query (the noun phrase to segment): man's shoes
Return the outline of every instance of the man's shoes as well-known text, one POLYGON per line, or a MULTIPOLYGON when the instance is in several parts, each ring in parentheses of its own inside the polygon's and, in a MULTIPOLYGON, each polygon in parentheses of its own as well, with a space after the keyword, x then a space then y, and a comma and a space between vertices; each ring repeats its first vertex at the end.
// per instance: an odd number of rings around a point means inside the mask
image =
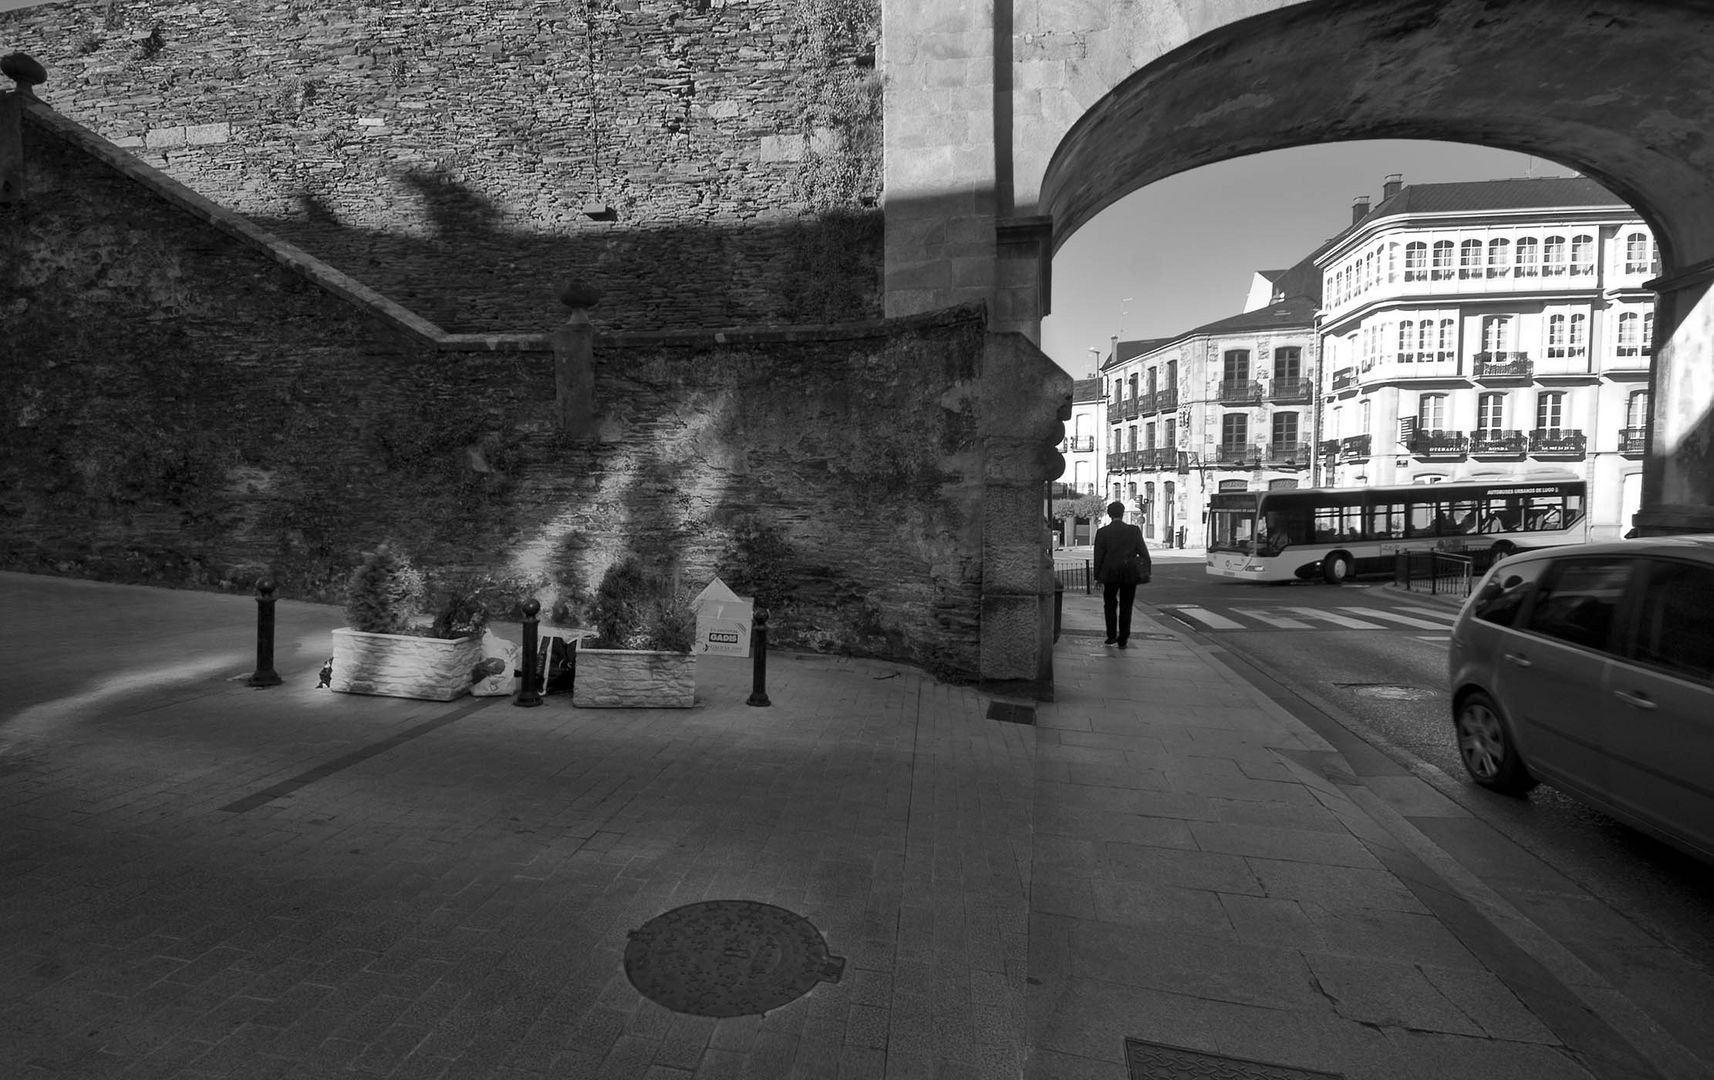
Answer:
POLYGON ((1118 641, 1116 644, 1118 649, 1126 649, 1128 644, 1124 641, 1118 641))
POLYGON ((1104 645, 1109 646, 1113 646, 1117 644, 1117 639, 1110 637, 1104 641, 1104 645))

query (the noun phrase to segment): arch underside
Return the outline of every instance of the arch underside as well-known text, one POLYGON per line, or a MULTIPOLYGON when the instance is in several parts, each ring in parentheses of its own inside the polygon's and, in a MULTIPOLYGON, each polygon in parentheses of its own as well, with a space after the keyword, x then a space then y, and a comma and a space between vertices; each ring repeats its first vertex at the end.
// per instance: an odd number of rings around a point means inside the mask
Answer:
POLYGON ((1226 25, 1168 53, 1125 79, 1072 126, 1045 171, 1039 210, 1051 216, 1056 246, 1118 198, 1174 173, 1249 154, 1311 144, 1362 139, 1403 138, 1465 142, 1533 154, 1582 171, 1639 210, 1655 232, 1669 273, 1714 257, 1714 149, 1707 132, 1714 109, 1714 4, 1546 0, 1367 3, 1329 0, 1300 4, 1226 25))

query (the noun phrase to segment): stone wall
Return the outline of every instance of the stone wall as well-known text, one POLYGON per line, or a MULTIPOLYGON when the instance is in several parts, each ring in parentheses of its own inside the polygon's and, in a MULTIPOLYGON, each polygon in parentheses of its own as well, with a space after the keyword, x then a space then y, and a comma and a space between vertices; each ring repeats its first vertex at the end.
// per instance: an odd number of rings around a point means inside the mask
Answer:
MULTIPOLYGON (((362 551, 390 538, 437 571, 481 571, 509 580, 502 591, 576 597, 624 552, 636 551, 698 585, 716 573, 774 608, 777 642, 904 659, 949 675, 977 675, 985 532, 997 527, 984 499, 985 444, 995 430, 1017 440, 1034 416, 1048 450, 1059 437, 1039 385, 983 396, 984 365, 993 343, 979 308, 829 329, 602 335, 596 339, 596 440, 569 440, 555 430, 553 360, 543 333, 457 347, 424 341, 318 283, 62 137, 32 112, 24 120, 25 201, 0 209, 0 377, 9 389, 0 408, 0 565, 13 570, 243 592, 269 574, 286 597, 336 600, 362 551)), ((1028 507, 1004 523, 1026 544, 1033 525, 1028 507)), ((540 311, 532 322, 545 331, 560 315, 540 311)))
POLYGON ((872 69, 879 0, 384 0, 251 0, 229 3, 74 0, 0 15, 0 50, 29 52, 49 68, 41 99, 181 181, 452 331, 509 330, 537 319, 567 277, 586 280, 606 293, 605 326, 633 330, 872 318, 880 315, 879 84, 872 69))

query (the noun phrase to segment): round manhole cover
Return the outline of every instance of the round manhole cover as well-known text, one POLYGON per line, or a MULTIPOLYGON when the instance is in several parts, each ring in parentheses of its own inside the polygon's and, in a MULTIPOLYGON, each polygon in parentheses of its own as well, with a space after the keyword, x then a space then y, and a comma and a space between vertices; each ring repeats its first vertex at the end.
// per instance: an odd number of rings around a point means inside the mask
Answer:
POLYGON ((1439 695, 1440 691, 1405 685, 1387 684, 1340 683, 1338 685, 1362 696, 1391 700, 1409 701, 1433 699, 1439 695))
POLYGON ((799 998, 820 981, 837 982, 843 972, 844 958, 830 956, 823 936, 809 921, 783 908, 751 901, 720 900, 691 904, 663 913, 630 933, 623 960, 627 976, 639 993, 676 1012, 715 1017, 761 1014, 799 998))

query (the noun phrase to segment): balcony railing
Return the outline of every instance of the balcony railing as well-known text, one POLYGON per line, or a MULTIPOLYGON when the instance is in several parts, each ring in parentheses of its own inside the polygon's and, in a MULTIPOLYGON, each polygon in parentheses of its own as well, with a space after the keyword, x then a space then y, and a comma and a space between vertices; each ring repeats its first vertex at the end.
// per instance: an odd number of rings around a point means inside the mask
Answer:
POLYGON ((1646 428, 1640 427, 1628 427, 1620 429, 1619 436, 1619 452, 1628 455, 1642 455, 1646 449, 1646 428))
POLYGON ((1525 352, 1480 352, 1475 355, 1474 375, 1478 378, 1527 378, 1531 376, 1534 367, 1525 352))
POLYGON ((1332 440, 1325 440, 1319 443, 1317 449, 1320 456, 1325 457, 1335 457, 1339 454, 1340 441, 1336 439, 1332 440))
POLYGON ((1356 368, 1342 368, 1332 373, 1331 387, 1334 391, 1357 385, 1358 375, 1356 368))
POLYGON ((1440 457, 1462 457, 1468 453, 1469 439, 1460 432, 1439 430, 1418 430, 1409 437, 1407 447, 1410 452, 1419 456, 1440 457))
POLYGON ((1551 428, 1532 430, 1529 436, 1530 452, 1539 455, 1552 455, 1583 456, 1586 451, 1586 437, 1583 431, 1576 429, 1551 428))
POLYGON ((1123 415, 1125 419, 1136 419, 1140 414, 1140 409, 1139 396, 1134 395, 1124 399, 1123 406, 1123 415))
POLYGON ((1223 444, 1216 450, 1216 464, 1220 467, 1258 467, 1262 460, 1261 448, 1253 445, 1245 444, 1223 444))
POLYGON ((1313 392, 1313 381, 1306 378, 1281 378, 1273 380, 1267 396, 1270 401, 1278 403, 1291 402, 1306 402, 1311 399, 1313 392))
POLYGON ((1176 388, 1159 389, 1155 395, 1155 406, 1158 411, 1167 411, 1176 409, 1178 405, 1178 396, 1176 388))
POLYGON ((1069 436, 1068 441, 1068 451, 1073 453, 1084 452, 1092 452, 1095 448, 1095 441, 1093 436, 1069 436))
POLYGON ((1123 400, 1116 400, 1109 403, 1106 410, 1107 420, 1109 424, 1114 424, 1119 422, 1123 417, 1123 400))
POLYGON ((1124 457, 1123 452, 1117 452, 1106 455, 1106 472, 1116 472, 1123 471, 1121 463, 1124 457))
POLYGON ((1172 448, 1150 448, 1140 451, 1140 468, 1146 470, 1172 469, 1176 464, 1176 450, 1172 448))
POLYGON ((1523 456, 1529 447, 1530 441, 1523 431, 1490 429, 1481 429, 1470 433, 1469 451, 1473 454, 1523 456))
POLYGON ((1371 456, 1372 435, 1365 434, 1343 438, 1340 442, 1339 451, 1341 460, 1349 460, 1366 459, 1371 456))
POLYGON ((1312 456, 1310 444, 1277 443, 1267 446, 1265 461, 1268 465, 1284 467, 1306 467, 1311 464, 1312 456))
POLYGON ((1221 382, 1218 390, 1219 400, 1222 404, 1249 404, 1260 403, 1262 399, 1262 389, 1259 382, 1243 380, 1227 380, 1221 382))

